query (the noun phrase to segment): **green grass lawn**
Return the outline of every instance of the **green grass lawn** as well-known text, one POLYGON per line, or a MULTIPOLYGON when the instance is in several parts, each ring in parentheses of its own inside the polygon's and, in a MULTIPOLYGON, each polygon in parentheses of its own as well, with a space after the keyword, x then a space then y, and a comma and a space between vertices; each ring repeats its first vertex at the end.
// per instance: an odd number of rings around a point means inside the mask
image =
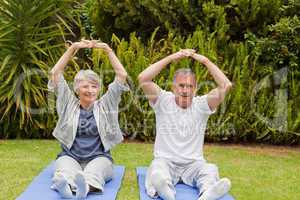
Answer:
MULTIPOLYGON (((238 200, 300 200, 300 148, 260 146, 220 145, 212 145, 210 144, 205 146, 205 154, 207 161, 218 164, 221 176, 225 176, 231 179, 233 187, 230 193, 238 200)), ((25 189, 35 176, 55 158, 60 149, 58 143, 53 140, 16 140, 6 141, 0 140, 0 200, 11 200, 16 198, 25 189)), ((118 200, 139 200, 135 167, 138 166, 148 166, 152 159, 152 144, 134 143, 124 143, 117 146, 112 153, 116 164, 126 165, 126 171, 121 188, 118 194, 118 200)))

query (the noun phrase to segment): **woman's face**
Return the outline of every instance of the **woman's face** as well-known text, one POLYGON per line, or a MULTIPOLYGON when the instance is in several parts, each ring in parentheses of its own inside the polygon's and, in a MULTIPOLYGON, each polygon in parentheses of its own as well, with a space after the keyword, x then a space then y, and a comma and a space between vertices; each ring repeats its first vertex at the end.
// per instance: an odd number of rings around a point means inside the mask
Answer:
POLYGON ((83 80, 79 82, 78 94, 81 104, 88 105, 92 104, 97 99, 99 92, 99 86, 96 82, 87 80, 83 80))

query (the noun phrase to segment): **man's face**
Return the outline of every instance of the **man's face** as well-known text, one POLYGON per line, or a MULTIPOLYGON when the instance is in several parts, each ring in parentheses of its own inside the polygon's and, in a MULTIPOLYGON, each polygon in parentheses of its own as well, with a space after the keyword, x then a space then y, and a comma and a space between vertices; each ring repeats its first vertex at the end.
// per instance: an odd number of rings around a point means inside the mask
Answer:
POLYGON ((196 90, 196 81, 193 75, 187 74, 178 74, 175 79, 172 86, 172 90, 175 95, 176 104, 182 108, 186 108, 190 106, 192 102, 193 97, 195 96, 196 90))

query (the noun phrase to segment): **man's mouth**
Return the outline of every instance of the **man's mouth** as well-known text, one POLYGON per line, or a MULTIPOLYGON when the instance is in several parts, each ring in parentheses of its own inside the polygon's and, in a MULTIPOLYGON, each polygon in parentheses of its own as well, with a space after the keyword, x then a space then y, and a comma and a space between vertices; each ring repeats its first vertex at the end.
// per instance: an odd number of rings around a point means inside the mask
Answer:
POLYGON ((190 95, 186 94, 180 94, 181 97, 190 97, 190 95))

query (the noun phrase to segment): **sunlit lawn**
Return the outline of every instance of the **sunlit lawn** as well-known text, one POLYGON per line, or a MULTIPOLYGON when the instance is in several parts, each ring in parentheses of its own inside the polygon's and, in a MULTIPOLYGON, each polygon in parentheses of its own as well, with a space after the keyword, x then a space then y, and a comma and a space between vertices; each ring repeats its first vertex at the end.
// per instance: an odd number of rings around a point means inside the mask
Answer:
MULTIPOLYGON (((233 187, 230 193, 238 200, 300 200, 300 148, 260 146, 222 145, 210 144, 205 146, 205 155, 208 161, 215 163, 219 166, 221 176, 229 177, 232 181, 233 187)), ((60 149, 57 141, 51 140, 9 140, 11 141, 0 140, 0 168, 1 172, 0 179, 0 200, 13 200, 22 193, 36 175, 52 161, 60 149)), ((112 152, 116 163, 117 164, 125 165, 126 170, 121 189, 118 194, 118 200, 139 200, 138 192, 137 181, 135 171, 135 167, 140 166, 148 166, 152 159, 152 144, 136 143, 124 143, 117 146, 112 152)))

